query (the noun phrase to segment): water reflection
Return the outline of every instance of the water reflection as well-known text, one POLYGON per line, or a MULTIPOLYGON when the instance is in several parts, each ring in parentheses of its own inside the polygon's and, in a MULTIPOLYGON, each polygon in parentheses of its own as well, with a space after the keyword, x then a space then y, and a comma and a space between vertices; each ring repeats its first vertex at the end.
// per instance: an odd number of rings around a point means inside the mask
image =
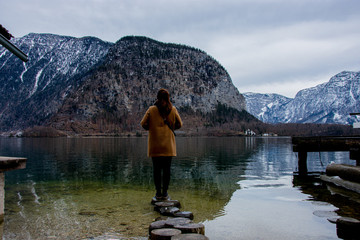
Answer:
MULTIPOLYGON (((304 177, 294 176, 293 181, 293 185, 298 188, 304 193, 310 195, 309 200, 319 202, 325 202, 334 205, 336 208, 335 215, 329 217, 350 217, 360 219, 360 195, 354 192, 348 191, 334 185, 322 182, 318 176, 310 176, 304 177)), ((327 214, 323 217, 328 217, 327 214)))
MULTIPOLYGON (((0 155, 28 157, 27 169, 6 173, 6 202, 4 239, 89 238, 99 236, 107 232, 113 232, 128 236, 146 237, 148 224, 157 216, 149 202, 154 193, 152 178, 152 167, 150 159, 146 155, 146 138, 96 138, 74 139, 70 138, 52 139, 18 139, 0 138, 0 155)), ((177 139, 178 156, 173 160, 170 193, 173 198, 182 201, 183 210, 193 211, 196 221, 206 223, 207 235, 212 239, 224 239, 221 228, 226 227, 234 237, 241 235, 257 238, 255 228, 262 215, 268 211, 286 211, 287 206, 292 208, 294 214, 307 210, 301 214, 311 226, 321 228, 323 223, 319 227, 307 214, 308 207, 298 203, 308 199, 307 192, 292 182, 293 171, 297 169, 297 156, 292 151, 291 138, 181 138, 177 139), (241 222, 251 230, 237 226, 241 222), (245 219, 250 219, 253 225, 249 224, 245 219)), ((308 171, 323 171, 326 163, 332 161, 346 161, 347 155, 335 153, 309 154, 308 171)), ((273 233, 272 225, 265 224, 263 236, 273 233)), ((285 233, 273 235, 287 237, 295 230, 279 228, 285 233)), ((289 221, 294 216, 284 215, 284 222, 289 221)), ((271 220, 273 212, 269 212, 267 216, 271 220)))

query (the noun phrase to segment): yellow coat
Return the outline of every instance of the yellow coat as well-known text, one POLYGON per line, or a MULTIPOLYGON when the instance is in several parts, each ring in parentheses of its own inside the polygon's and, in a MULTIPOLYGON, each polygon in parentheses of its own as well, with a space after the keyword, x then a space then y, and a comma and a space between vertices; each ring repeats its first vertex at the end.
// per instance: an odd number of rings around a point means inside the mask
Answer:
MULTIPOLYGON (((152 105, 147 111, 144 116, 140 124, 144 129, 149 130, 148 143, 148 157, 172 156, 176 156, 176 146, 175 137, 172 131, 161 116, 157 107, 152 105)), ((178 129, 182 126, 182 122, 179 114, 174 105, 170 113, 167 117, 167 120, 172 128, 173 130, 178 129)))

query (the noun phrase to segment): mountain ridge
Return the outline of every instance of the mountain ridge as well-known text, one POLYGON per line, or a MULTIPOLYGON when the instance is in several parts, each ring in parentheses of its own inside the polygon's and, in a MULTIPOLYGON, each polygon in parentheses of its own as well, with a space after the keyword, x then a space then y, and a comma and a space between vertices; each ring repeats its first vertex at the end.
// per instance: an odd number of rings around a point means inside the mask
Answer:
MULTIPOLYGON (((223 66, 205 52, 195 48, 178 44, 164 43, 142 36, 129 36, 121 38, 115 43, 109 43, 93 37, 76 38, 51 34, 36 34, 32 33, 13 41, 29 56, 29 63, 23 63, 0 47, 0 80, 1 84, 0 89, 0 131, 19 130, 39 125, 50 126, 56 129, 68 132, 108 132, 135 131, 139 130, 138 122, 140 117, 148 106, 153 104, 157 90, 165 86, 171 93, 174 104, 184 113, 186 118, 192 119, 197 130, 202 129, 205 121, 207 126, 214 126, 206 118, 215 112, 219 106, 225 105, 241 113, 245 108, 245 100, 233 84, 229 75, 223 66)), ((245 111, 242 116, 247 117, 245 111)))
POLYGON ((247 110, 259 119, 268 123, 319 123, 342 124, 352 124, 356 121, 355 117, 348 115, 353 112, 360 112, 360 72, 347 71, 343 71, 330 78, 329 81, 310 88, 304 89, 299 91, 294 98, 288 98, 280 95, 281 97, 269 97, 269 94, 258 94, 256 102, 253 97, 255 93, 242 93, 247 100, 247 110), (282 103, 278 101, 279 98, 285 99, 282 103))
POLYGON ((66 36, 60 36, 52 34, 39 34, 31 33, 21 38, 14 39, 14 43, 28 55, 29 59, 28 63, 23 63, 3 48, 0 49, 0 80, 1 84, 0 89, 0 130, 20 129, 32 125, 40 125, 44 123, 47 118, 57 110, 63 100, 72 90, 77 85, 81 75, 87 73, 108 50, 109 44, 93 37, 85 37, 80 39, 66 36))

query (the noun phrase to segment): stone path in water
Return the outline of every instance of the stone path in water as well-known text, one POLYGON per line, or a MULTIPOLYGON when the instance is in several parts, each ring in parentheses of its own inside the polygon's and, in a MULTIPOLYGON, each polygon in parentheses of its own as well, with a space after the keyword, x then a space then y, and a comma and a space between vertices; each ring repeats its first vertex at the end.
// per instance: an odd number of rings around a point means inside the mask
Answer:
POLYGON ((149 236, 151 240, 167 239, 180 240, 209 240, 205 235, 205 226, 200 223, 193 223, 194 216, 192 212, 188 211, 180 211, 181 205, 178 200, 158 200, 154 197, 151 202, 154 206, 154 210, 159 212, 163 216, 158 218, 154 222, 150 224, 149 229, 149 236))
POLYGON ((104 233, 104 235, 88 239, 95 240, 148 240, 146 239, 155 240, 201 240, 208 240, 209 238, 205 236, 205 226, 200 223, 193 223, 194 216, 192 212, 188 211, 180 211, 181 205, 178 200, 158 200, 154 197, 151 202, 152 205, 154 205, 154 211, 159 212, 161 216, 149 225, 149 238, 129 237, 125 237, 120 234, 116 233, 104 233))

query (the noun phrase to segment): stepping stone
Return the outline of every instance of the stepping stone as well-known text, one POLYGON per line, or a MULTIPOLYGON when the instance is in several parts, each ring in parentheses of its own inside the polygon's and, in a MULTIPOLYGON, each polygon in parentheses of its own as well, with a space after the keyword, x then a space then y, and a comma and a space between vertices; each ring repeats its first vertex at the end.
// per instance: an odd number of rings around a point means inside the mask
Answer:
POLYGON ((165 216, 160 216, 156 218, 155 217, 155 221, 166 220, 171 219, 171 217, 165 216))
POLYGON ((155 205, 154 210, 155 210, 159 212, 162 207, 175 207, 179 208, 180 207, 180 203, 177 201, 166 201, 164 202, 157 202, 153 205, 155 205))
POLYGON ((163 200, 158 199, 160 200, 156 199, 156 197, 153 197, 151 201, 152 206, 153 205, 157 202, 161 202, 163 200))
POLYGON ((177 200, 167 200, 162 202, 166 202, 173 203, 175 207, 176 207, 180 208, 181 206, 180 202, 177 200))
POLYGON ((159 229, 166 228, 166 224, 165 226, 166 220, 159 220, 161 221, 156 221, 150 224, 149 229, 149 235, 151 235, 151 231, 157 229, 159 229))
POLYGON ((358 239, 359 236, 360 222, 359 220, 352 218, 344 217, 340 217, 342 218, 337 219, 336 223, 337 229, 337 234, 339 238, 348 239, 358 239))
POLYGON ((160 229, 152 230, 151 233, 151 240, 171 240, 173 236, 181 234, 181 231, 176 229, 170 228, 162 228, 164 229, 160 229))
POLYGON ((174 217, 180 217, 189 218, 191 220, 195 219, 194 218, 194 216, 192 212, 188 211, 179 211, 181 212, 176 212, 174 215, 174 217))
POLYGON ((187 223, 189 224, 184 224, 174 225, 174 228, 181 230, 182 233, 196 233, 200 234, 205 235, 205 226, 203 224, 199 223, 187 223))
POLYGON ((174 236, 170 239, 173 240, 209 240, 209 238, 201 234, 180 234, 175 236, 174 236))
POLYGON ((179 208, 175 207, 164 207, 160 208, 160 214, 164 215, 165 216, 174 216, 175 213, 180 211, 179 208))
POLYGON ((175 225, 179 225, 191 223, 191 220, 187 218, 178 217, 180 218, 175 218, 169 219, 165 222, 165 226, 169 228, 174 228, 175 225))
POLYGON ((173 202, 176 207, 180 207, 180 202, 177 200, 158 200, 154 197, 153 196, 151 203, 153 205, 154 205, 159 202, 173 202))
POLYGON ((336 224, 337 220, 338 219, 341 217, 331 217, 326 219, 331 223, 336 224))

